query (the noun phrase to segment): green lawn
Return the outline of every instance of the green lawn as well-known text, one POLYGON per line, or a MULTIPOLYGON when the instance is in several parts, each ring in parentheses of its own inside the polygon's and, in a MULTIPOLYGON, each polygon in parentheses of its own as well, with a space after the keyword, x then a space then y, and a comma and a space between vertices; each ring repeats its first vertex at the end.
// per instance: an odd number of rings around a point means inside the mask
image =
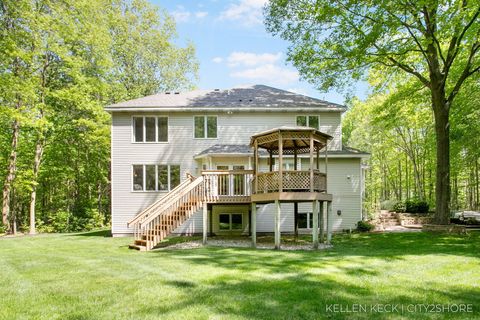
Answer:
POLYGON ((131 239, 104 237, 104 231, 72 235, 41 235, 33 237, 0 238, 0 319, 268 319, 371 318, 460 319, 480 317, 480 236, 478 232, 465 236, 417 233, 365 234, 334 236, 334 249, 316 252, 308 251, 286 252, 211 247, 188 250, 162 250, 144 253, 126 249, 131 239), (453 313, 410 312, 405 308, 422 304, 470 304, 474 313, 453 313), (369 309, 358 313, 338 312, 353 307, 369 309), (397 308, 397 313, 380 312, 382 307, 387 309, 397 308))

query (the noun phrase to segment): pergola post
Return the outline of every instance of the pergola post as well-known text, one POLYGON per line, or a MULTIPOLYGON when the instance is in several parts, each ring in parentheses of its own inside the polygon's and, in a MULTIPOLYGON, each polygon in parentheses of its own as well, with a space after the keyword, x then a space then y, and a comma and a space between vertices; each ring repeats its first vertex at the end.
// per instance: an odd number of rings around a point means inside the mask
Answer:
POLYGON ((314 249, 318 249, 319 244, 318 233, 318 201, 316 200, 312 202, 313 225, 312 228, 313 247, 314 249))
POLYGON ((324 228, 325 228, 324 221, 324 212, 325 208, 324 201, 320 201, 319 216, 319 242, 323 244, 324 242, 324 233, 325 235, 324 228))
POLYGON ((280 239, 281 235, 280 230, 280 225, 281 205, 279 201, 280 200, 275 200, 275 208, 276 206, 275 215, 275 227, 274 233, 275 245, 275 249, 279 250, 281 246, 280 243, 281 242, 280 239))
POLYGON ((310 141, 309 145, 310 157, 310 192, 314 192, 314 160, 313 156, 314 148, 314 144, 313 133, 310 133, 310 141))
POLYGON ((256 248, 256 207, 256 203, 253 202, 251 205, 251 242, 252 240, 251 246, 254 248, 256 248))
POLYGON ((208 205, 206 201, 203 204, 203 235, 202 244, 205 245, 207 244, 208 223, 208 205))
POLYGON ((280 132, 278 133, 279 137, 278 146, 279 168, 279 192, 283 192, 283 142, 282 133, 280 132))
POLYGON ((258 172, 259 168, 258 157, 258 142, 259 141, 255 140, 254 145, 254 166, 255 184, 255 193, 258 193, 258 172))
POLYGON ((332 211, 332 203, 331 201, 327 201, 327 244, 329 245, 331 244, 332 232, 332 215, 331 217, 332 211))
POLYGON ((327 154, 328 150, 328 140, 325 144, 325 178, 325 193, 327 193, 327 188, 328 180, 327 182, 328 176, 328 158, 327 154))

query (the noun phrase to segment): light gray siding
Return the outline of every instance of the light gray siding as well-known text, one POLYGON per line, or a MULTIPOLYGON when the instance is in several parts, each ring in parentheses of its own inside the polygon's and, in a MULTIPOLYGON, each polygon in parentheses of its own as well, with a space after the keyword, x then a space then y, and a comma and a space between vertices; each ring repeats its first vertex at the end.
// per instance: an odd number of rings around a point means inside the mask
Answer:
MULTIPOLYGON (((123 234, 132 232, 125 226, 135 215, 163 194, 159 192, 132 192, 132 164, 179 164, 181 168, 181 176, 183 180, 187 172, 198 175, 201 169, 199 163, 194 160, 194 156, 211 146, 218 144, 249 144, 250 136, 256 133, 279 126, 295 126, 297 113, 238 113, 228 114, 224 112, 212 115, 217 115, 218 139, 193 139, 194 126, 193 117, 204 113, 157 113, 153 114, 113 112, 112 117, 112 211, 112 234, 123 234), (169 143, 132 143, 132 115, 168 116, 169 130, 169 143)), ((335 150, 341 150, 341 112, 326 112, 319 114, 321 131, 334 136, 329 148, 335 150)), ((359 196, 342 190, 342 197, 352 197, 345 209, 341 205, 334 202, 334 211, 341 207, 350 212, 356 210, 360 205, 359 196)), ((187 233, 201 232, 201 217, 196 215, 177 231, 187 233)), ((340 173, 344 169, 360 172, 360 163, 355 159, 356 163, 351 162, 338 170, 340 173)), ((338 228, 344 228, 357 218, 347 218, 342 215, 338 224, 338 228)), ((332 173, 329 177, 329 189, 332 182, 332 193, 335 189, 333 162, 332 158, 332 173)), ((264 224, 261 219, 269 220, 259 214, 259 232, 264 224)), ((285 228, 289 228, 290 223, 286 217, 285 228)), ((343 179, 339 186, 346 183, 343 179)), ((361 210, 358 208, 358 217, 361 210)))

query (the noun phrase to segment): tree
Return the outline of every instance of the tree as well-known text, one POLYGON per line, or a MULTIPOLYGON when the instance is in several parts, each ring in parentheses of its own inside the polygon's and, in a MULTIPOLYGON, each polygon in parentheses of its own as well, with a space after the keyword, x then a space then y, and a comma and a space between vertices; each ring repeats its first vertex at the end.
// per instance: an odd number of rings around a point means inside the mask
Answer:
POLYGON ((289 58, 299 70, 303 77, 324 90, 334 87, 341 88, 356 80, 364 78, 369 71, 382 71, 389 74, 403 73, 414 77, 429 90, 431 108, 434 112, 436 140, 436 213, 435 217, 436 223, 445 224, 449 222, 450 210, 450 130, 449 117, 455 98, 467 79, 473 75, 478 75, 480 68, 479 52, 480 48, 479 34, 480 30, 480 5, 479 1, 460 0, 388 1, 390 0, 370 1, 339 0, 335 1, 299 1, 271 0, 265 9, 267 30, 293 43, 288 52, 289 58))
MULTIPOLYGON (((66 0, 62 1, 40 0, 0 1, 0 162, 0 186, 3 190, 2 214, 5 225, 18 221, 22 230, 30 225, 30 233, 35 233, 36 223, 45 231, 77 231, 95 226, 108 220, 109 200, 110 117, 103 109, 105 105, 122 100, 155 93, 162 90, 176 90, 192 86, 191 80, 196 78, 198 66, 193 46, 189 43, 184 47, 174 45, 176 34, 173 19, 163 11, 159 11, 144 0, 66 0)), ((15 231, 15 222, 9 231, 15 231)))

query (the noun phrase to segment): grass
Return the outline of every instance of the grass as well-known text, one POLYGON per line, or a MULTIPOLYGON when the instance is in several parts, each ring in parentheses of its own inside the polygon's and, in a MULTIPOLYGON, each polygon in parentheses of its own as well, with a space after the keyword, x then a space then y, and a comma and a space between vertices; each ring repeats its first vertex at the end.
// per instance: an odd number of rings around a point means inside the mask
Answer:
MULTIPOLYGON (((334 249, 314 252, 310 251, 282 252, 262 250, 204 247, 190 250, 161 250, 145 253, 126 249, 132 239, 104 237, 108 232, 92 232, 80 234, 42 235, 32 237, 0 238, 0 319, 317 319, 321 318, 406 319, 472 319, 480 317, 480 234, 457 235, 414 233, 365 234, 334 236, 334 249), (391 313, 381 312, 377 305, 404 307, 421 304, 471 304, 473 313, 441 313, 400 311, 391 313), (368 307, 365 313, 336 312, 332 304, 345 311, 359 305, 368 307)), ((171 242, 184 241, 180 238, 171 242)))

